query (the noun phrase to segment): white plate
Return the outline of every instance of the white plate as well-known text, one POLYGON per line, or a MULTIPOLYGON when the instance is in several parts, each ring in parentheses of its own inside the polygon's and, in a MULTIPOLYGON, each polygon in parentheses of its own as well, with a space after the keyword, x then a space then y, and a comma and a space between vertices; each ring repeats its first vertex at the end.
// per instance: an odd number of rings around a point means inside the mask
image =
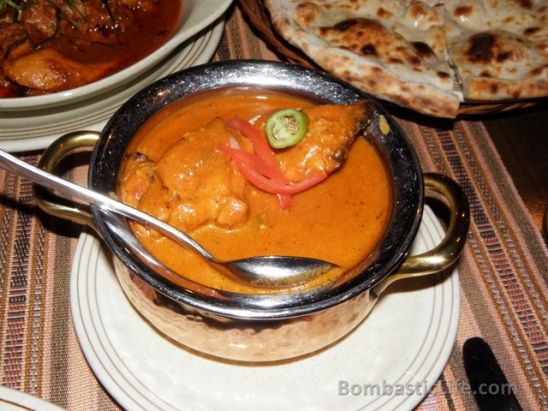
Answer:
POLYGON ((165 76, 181 69, 208 62, 215 52, 223 33, 224 21, 220 20, 214 27, 181 46, 165 60, 130 83, 125 85, 121 89, 117 89, 77 104, 33 112, 0 112, 0 149, 13 152, 34 150, 45 148, 61 135, 69 132, 83 129, 100 131, 114 112, 129 98, 147 85, 165 76))
MULTIPOLYGON (((74 325, 83 351, 90 365, 103 385, 122 406, 129 410, 279 410, 349 410, 364 409, 389 410, 414 408, 428 392, 439 377, 449 357, 456 335, 460 308, 458 275, 456 271, 402 282, 384 296, 367 319, 349 336, 330 348, 310 357, 287 363, 267 366, 247 366, 207 359, 190 352, 164 338, 137 314, 124 296, 113 272, 109 255, 94 236, 83 233, 79 241, 71 273, 71 300, 74 325), (350 392, 345 395, 345 381, 350 392)), ((443 231, 430 209, 425 207, 424 219, 412 250, 414 254, 434 247, 442 239, 443 231)))
POLYGON ((62 408, 31 395, 20 391, 4 387, 0 387, 0 410, 5 411, 28 411, 32 410, 47 411, 62 411, 62 408))

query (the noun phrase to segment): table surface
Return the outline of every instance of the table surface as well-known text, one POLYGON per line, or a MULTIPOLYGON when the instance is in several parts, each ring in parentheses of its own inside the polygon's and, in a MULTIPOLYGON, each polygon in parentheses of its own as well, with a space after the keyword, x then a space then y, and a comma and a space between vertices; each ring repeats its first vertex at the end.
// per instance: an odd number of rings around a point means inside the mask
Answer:
MULTIPOLYGON (((548 204, 548 103, 544 102, 534 109, 513 113, 508 113, 503 116, 497 116, 485 119, 484 123, 490 134, 493 142, 521 197, 539 229, 545 231, 546 223, 546 212, 548 204)), ((547 233, 543 231, 545 238, 547 233)))
MULTIPOLYGON (((468 195, 471 207, 471 225, 465 249, 458 265, 461 290, 461 315, 457 337, 450 359, 437 383, 418 409, 456 410, 477 408, 471 393, 459 388, 466 379, 462 362, 462 346, 469 337, 480 336, 489 342, 523 408, 529 410, 548 409, 548 343, 546 326, 548 253, 542 233, 543 218, 548 201, 548 104, 543 103, 533 109, 450 121, 436 121, 400 111, 393 112, 415 146, 424 170, 443 173, 456 180, 468 195)), ((44 399, 69 410, 119 409, 115 401, 102 387, 89 368, 81 351, 71 322, 69 284, 71 263, 82 227, 46 216, 34 207, 31 184, 0 171, 0 357, 0 384, 44 399)), ((226 17, 225 31, 214 60, 258 58, 274 60, 278 58, 257 36, 246 23, 237 7, 232 7, 226 17)), ((69 178, 83 181, 85 172, 81 167, 67 174, 69 178)), ((26 161, 36 163, 41 153, 19 153, 26 161)))

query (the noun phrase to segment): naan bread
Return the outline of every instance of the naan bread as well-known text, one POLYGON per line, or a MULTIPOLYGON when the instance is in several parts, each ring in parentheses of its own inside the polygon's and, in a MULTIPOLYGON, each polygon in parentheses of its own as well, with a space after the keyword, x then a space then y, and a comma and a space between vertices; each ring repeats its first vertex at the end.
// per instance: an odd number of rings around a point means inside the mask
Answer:
POLYGON ((363 90, 379 97, 427 114, 443 117, 456 117, 461 101, 468 100, 490 101, 548 96, 547 82, 548 74, 548 0, 423 0, 265 0, 275 27, 289 42, 300 48, 321 67, 363 90))
POLYGON ((548 95, 548 67, 545 47, 537 47, 535 43, 521 36, 515 35, 505 31, 484 31, 467 37, 463 36, 449 44, 449 52, 458 72, 465 96, 468 100, 490 100, 519 99, 523 97, 542 97, 548 95))
POLYGON ((267 0, 273 23, 279 32, 292 43, 299 47, 321 67, 363 90, 385 99, 422 112, 443 117, 455 117, 459 106, 459 94, 455 92, 452 71, 445 58, 444 51, 445 38, 440 19, 435 10, 422 3, 414 2, 420 9, 413 12, 398 1, 371 2, 367 1, 321 1, 267 0), (408 24, 402 24, 406 15, 408 24), (415 22, 419 29, 412 29, 415 22))
POLYGON ((449 37, 463 33, 477 33, 485 31, 502 30, 519 35, 523 35, 533 41, 547 40, 548 36, 547 18, 548 14, 548 0, 444 0, 439 3, 440 11, 443 15, 445 26, 458 30, 448 33, 449 37))
POLYGON ((541 97, 548 96, 548 1, 512 0, 465 1, 448 0, 444 1, 444 15, 449 29, 447 45, 449 57, 456 68, 457 76, 467 100, 499 100, 541 97))

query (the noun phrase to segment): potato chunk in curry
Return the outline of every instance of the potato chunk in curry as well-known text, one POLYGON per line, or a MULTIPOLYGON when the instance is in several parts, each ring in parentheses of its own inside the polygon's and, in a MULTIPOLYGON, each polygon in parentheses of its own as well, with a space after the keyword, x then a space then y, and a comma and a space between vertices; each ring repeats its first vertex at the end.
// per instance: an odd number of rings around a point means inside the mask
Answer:
POLYGON ((93 63, 83 64, 65 57, 57 51, 52 49, 43 49, 26 54, 19 58, 4 62, 4 70, 7 77, 21 86, 36 90, 51 92, 73 88, 87 84, 97 80, 105 76, 110 73, 117 63, 113 61, 98 63, 93 63))

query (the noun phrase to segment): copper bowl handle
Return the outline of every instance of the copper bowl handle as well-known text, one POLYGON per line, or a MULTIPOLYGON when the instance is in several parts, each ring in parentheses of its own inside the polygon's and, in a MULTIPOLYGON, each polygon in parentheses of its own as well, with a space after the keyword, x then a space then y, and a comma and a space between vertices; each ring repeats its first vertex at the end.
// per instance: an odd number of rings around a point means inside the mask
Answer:
MULTIPOLYGON (((38 167, 46 171, 53 173, 59 162, 71 152, 77 149, 85 147, 93 148, 99 139, 100 133, 93 131, 77 131, 64 135, 55 141, 46 149, 39 162, 38 167)), ((38 207, 48 214, 73 221, 88 226, 95 230, 95 224, 92 216, 89 210, 83 205, 76 203, 70 203, 60 198, 53 195, 49 190, 35 185, 34 188, 35 200, 38 207)))
POLYGON ((470 218, 469 213, 469 203, 463 191, 457 183, 444 175, 432 173, 424 173, 424 182, 426 194, 431 193, 437 193, 444 197, 451 214, 449 225, 444 239, 433 249, 419 255, 411 256, 406 259, 395 273, 389 276, 379 284, 373 288, 374 293, 379 295, 392 283, 401 279, 422 276, 443 271, 454 264, 462 252, 468 231, 470 218))

